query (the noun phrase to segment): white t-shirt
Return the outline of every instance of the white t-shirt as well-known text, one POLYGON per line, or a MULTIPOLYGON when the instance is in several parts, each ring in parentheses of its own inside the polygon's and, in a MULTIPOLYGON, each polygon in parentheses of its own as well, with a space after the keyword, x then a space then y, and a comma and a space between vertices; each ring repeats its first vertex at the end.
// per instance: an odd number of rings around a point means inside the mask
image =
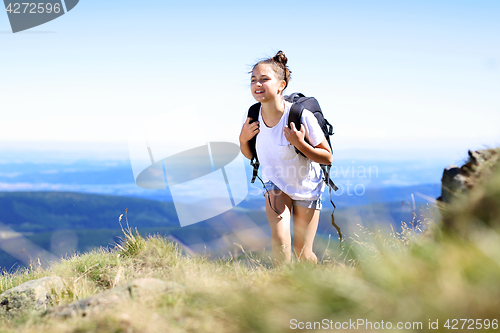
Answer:
MULTIPOLYGON (((319 198, 323 192, 324 188, 324 183, 322 179, 322 171, 320 165, 303 156, 295 151, 295 147, 288 142, 284 134, 284 129, 288 122, 288 116, 292 104, 285 101, 285 110, 279 122, 273 127, 267 127, 262 118, 261 112, 259 112, 259 131, 256 141, 256 150, 262 172, 262 177, 264 182, 271 181, 279 188, 294 200, 315 200, 319 198)), ((312 146, 316 146, 323 141, 324 135, 320 127, 316 118, 310 110, 304 110, 302 114, 301 123, 305 126, 306 132, 305 137, 312 146)))

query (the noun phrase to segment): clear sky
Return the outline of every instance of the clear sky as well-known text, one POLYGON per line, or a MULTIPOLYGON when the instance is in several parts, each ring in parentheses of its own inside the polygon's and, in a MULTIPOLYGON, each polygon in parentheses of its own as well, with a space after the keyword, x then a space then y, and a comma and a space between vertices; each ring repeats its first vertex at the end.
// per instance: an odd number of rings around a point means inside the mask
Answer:
MULTIPOLYGON (((12 34, 6 13, 0 15, 0 150, 60 148, 74 152, 86 148, 102 155, 126 157, 128 132, 143 121, 186 106, 197 108, 199 117, 206 123, 206 132, 185 135, 203 135, 207 141, 221 140, 237 142, 242 117, 253 102, 249 89, 249 70, 253 63, 282 49, 288 57, 293 76, 287 92, 299 91, 317 97, 327 117, 335 125, 334 148, 343 156, 377 155, 380 150, 404 152, 408 155, 431 150, 440 157, 452 151, 464 155, 467 148, 500 145, 500 0, 452 1, 237 1, 176 1, 82 0, 73 10, 60 18, 25 32, 12 34)), ((165 131, 177 125, 164 123, 165 131)), ((186 114, 186 122, 194 115, 186 114)))

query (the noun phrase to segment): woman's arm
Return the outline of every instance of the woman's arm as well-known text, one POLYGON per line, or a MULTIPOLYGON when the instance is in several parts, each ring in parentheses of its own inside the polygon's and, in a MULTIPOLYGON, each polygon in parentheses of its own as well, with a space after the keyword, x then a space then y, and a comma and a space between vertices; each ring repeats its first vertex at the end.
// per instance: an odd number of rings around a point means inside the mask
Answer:
POLYGON ((250 122, 252 118, 248 117, 243 126, 240 135, 239 139, 240 143, 240 149, 243 155, 249 159, 251 160, 252 158, 252 153, 250 149, 249 140, 253 138, 259 131, 259 126, 258 121, 256 121, 250 124, 250 122))
POLYGON ((332 152, 325 137, 322 142, 314 147, 309 144, 305 141, 305 127, 302 123, 301 126, 300 131, 297 130, 294 123, 291 123, 291 129, 286 125, 284 130, 284 134, 287 140, 306 156, 306 157, 315 162, 322 164, 328 165, 332 163, 333 159, 332 152))

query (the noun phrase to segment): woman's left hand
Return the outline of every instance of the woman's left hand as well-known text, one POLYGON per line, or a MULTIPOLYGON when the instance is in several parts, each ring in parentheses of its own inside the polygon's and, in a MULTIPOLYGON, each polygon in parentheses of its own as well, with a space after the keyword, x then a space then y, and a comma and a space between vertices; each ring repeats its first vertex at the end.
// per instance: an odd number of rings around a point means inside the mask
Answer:
POLYGON ((285 137, 289 143, 297 147, 304 143, 305 143, 305 126, 301 125, 300 130, 297 130, 294 123, 292 121, 290 129, 287 124, 286 126, 285 124, 284 133, 285 137))

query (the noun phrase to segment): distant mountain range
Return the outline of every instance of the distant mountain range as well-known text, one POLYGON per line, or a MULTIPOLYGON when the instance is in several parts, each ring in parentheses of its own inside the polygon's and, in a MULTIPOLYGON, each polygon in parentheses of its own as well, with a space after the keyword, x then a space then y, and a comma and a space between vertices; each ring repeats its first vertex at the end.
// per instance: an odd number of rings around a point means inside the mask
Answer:
MULTIPOLYGON (((143 228, 160 227, 180 227, 174 204, 170 201, 160 201, 134 197, 90 194, 70 192, 41 191, 33 192, 22 191, 18 192, 0 192, 0 222, 18 232, 44 232, 65 229, 98 229, 107 228, 112 229, 118 227, 118 218, 128 208, 129 215, 133 216, 134 224, 143 228)), ((435 184, 406 187, 395 187, 380 189, 368 189, 363 195, 333 194, 331 199, 341 210, 351 207, 378 205, 396 205, 392 212, 413 210, 413 198, 416 204, 421 205, 440 195, 440 186, 435 184), (403 208, 398 209, 398 205, 403 208)), ((234 209, 242 212, 263 211, 264 207, 264 199, 262 195, 251 195, 234 209)), ((322 198, 325 210, 332 209, 327 191, 322 198)))
MULTIPOLYGON (((135 183, 130 163, 126 161, 107 161, 96 162, 83 160, 67 164, 15 163, 6 163, 0 164, 0 191, 63 191, 140 197, 160 201, 171 201, 171 195, 167 188, 163 190, 146 190, 138 187, 135 183)), ((344 196, 349 191, 364 194, 364 190, 376 190, 381 188, 419 186, 423 184, 439 184, 446 163, 440 160, 428 161, 386 161, 366 160, 362 161, 344 160, 339 160, 334 162, 331 173, 336 184, 341 188, 344 196)), ((258 191, 262 186, 258 183, 251 185, 250 192, 258 191)), ((250 166, 246 164, 247 175, 249 180, 251 173, 250 166)))
POLYGON ((43 232, 67 229, 92 229, 119 228, 118 218, 128 208, 129 215, 133 215, 136 223, 142 227, 177 227, 178 223, 173 202, 161 202, 138 198, 66 192, 0 192, 0 222, 18 232, 43 232))

